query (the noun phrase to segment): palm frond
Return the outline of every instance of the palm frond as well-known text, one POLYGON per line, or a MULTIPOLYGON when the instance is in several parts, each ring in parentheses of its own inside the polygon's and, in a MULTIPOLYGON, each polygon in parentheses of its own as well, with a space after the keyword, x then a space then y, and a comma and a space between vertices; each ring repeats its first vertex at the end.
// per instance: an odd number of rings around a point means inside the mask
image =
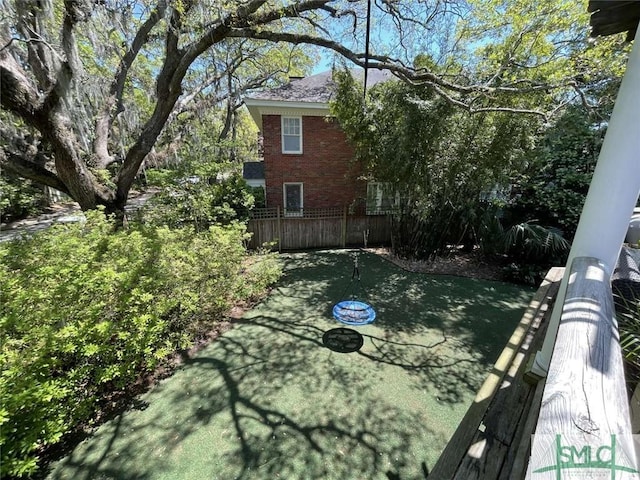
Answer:
POLYGON ((512 226, 505 232, 504 239, 504 245, 505 251, 511 251, 519 249, 524 250, 525 253, 538 255, 545 254, 555 254, 563 252, 569 249, 570 245, 558 229, 545 227, 531 221, 526 221, 512 226))

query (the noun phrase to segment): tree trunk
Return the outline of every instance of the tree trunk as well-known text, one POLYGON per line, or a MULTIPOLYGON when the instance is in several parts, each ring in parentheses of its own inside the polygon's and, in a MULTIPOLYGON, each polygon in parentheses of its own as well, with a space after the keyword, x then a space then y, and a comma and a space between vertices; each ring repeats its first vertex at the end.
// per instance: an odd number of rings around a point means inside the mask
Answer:
POLYGON ((107 205, 113 203, 115 196, 113 191, 100 183, 90 170, 80 154, 81 150, 73 133, 67 126, 68 120, 62 114, 52 113, 47 119, 48 130, 42 129, 45 134, 45 138, 51 144, 54 153, 57 176, 63 182, 72 198, 78 202, 83 210, 93 209, 100 205, 107 205))

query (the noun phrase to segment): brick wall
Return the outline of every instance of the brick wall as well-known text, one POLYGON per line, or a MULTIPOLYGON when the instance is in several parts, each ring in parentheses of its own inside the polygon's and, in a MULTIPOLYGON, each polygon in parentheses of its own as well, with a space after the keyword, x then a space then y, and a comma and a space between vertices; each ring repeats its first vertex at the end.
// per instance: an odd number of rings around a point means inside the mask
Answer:
POLYGON ((281 146, 281 118, 277 115, 263 115, 263 127, 266 197, 268 207, 283 206, 283 182, 303 182, 303 202, 305 208, 323 208, 349 205, 358 198, 364 199, 366 195, 366 182, 357 179, 362 170, 353 161, 353 149, 348 145, 344 134, 336 122, 320 117, 304 116, 302 120, 303 154, 283 154, 281 146))

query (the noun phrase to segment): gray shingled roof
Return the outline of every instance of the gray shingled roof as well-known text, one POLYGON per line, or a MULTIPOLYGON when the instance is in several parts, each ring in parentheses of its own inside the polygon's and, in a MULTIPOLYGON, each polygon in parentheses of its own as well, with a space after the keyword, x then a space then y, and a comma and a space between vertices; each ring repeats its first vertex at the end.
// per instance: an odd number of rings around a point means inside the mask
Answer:
POLYGON ((247 180, 260 180, 265 178, 264 171, 264 162, 245 162, 243 165, 243 178, 247 180))
MULTIPOLYGON (((287 84, 280 87, 253 93, 246 98, 250 99, 261 100, 284 101, 319 103, 328 103, 333 95, 335 84, 333 81, 331 70, 307 77, 292 80, 287 84)), ((393 76, 388 70, 370 69, 368 72, 367 85, 371 86, 377 83, 391 79, 393 76)), ((360 69, 352 69, 351 72, 356 78, 363 78, 364 74, 364 70, 360 69)))

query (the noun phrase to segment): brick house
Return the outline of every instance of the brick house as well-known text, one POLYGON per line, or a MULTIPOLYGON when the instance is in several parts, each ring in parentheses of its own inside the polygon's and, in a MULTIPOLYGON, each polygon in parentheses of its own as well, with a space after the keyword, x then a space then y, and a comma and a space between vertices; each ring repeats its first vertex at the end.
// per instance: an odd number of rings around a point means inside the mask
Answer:
MULTIPOLYGON (((306 209, 364 206, 368 198, 377 198, 376 184, 369 184, 361 178, 362 169, 354 160, 354 153, 338 123, 329 116, 329 103, 335 90, 331 71, 302 78, 292 78, 288 84, 277 88, 255 93, 245 99, 245 103, 263 138, 264 183, 266 196, 266 206, 271 208, 280 207, 286 216, 301 216, 306 209)), ((388 72, 370 69, 368 76, 369 85, 391 78, 388 72)), ((353 74, 362 76, 362 70, 353 74)))

